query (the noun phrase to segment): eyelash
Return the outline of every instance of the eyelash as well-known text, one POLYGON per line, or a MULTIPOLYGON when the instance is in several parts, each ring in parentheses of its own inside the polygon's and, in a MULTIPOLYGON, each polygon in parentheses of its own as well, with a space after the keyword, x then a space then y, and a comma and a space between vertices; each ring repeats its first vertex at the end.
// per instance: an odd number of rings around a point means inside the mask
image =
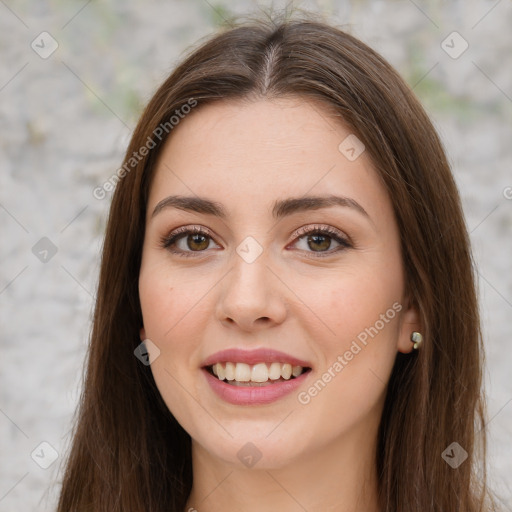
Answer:
MULTIPOLYGON (((304 252, 316 255, 307 257, 320 258, 330 256, 345 249, 353 247, 348 238, 341 235, 339 231, 327 226, 316 225, 312 227, 303 227, 296 231, 294 240, 303 238, 309 235, 323 235, 327 236, 340 244, 335 250, 323 251, 318 252, 312 251, 304 251, 304 252)), ((161 239, 161 246, 174 254, 185 257, 195 257, 195 255, 206 251, 187 251, 172 249, 171 248, 177 241, 185 235, 196 234, 201 234, 206 236, 213 240, 213 237, 208 229, 196 226, 191 227, 185 226, 177 229, 161 239)))

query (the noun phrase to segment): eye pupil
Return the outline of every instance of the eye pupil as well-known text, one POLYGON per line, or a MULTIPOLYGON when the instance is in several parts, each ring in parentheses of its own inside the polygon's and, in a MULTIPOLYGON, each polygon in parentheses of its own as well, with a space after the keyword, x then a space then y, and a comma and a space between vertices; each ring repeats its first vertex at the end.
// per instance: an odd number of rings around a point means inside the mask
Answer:
POLYGON ((187 245, 189 249, 194 250, 202 250, 208 248, 209 242, 208 240, 209 236, 197 233, 196 234, 190 235, 188 241, 187 245), (192 246, 199 243, 200 247, 196 247, 192 246), (198 239, 202 239, 202 243, 198 240, 198 239), (191 245, 190 240, 193 240, 191 245), (206 245, 204 245, 204 242, 206 242, 206 245))
POLYGON ((320 251, 324 251, 329 249, 330 245, 330 237, 323 235, 319 234, 315 234, 313 235, 309 235, 308 238, 308 245, 312 250, 313 248, 311 242, 314 244, 321 244, 323 239, 323 245, 320 249, 320 251))

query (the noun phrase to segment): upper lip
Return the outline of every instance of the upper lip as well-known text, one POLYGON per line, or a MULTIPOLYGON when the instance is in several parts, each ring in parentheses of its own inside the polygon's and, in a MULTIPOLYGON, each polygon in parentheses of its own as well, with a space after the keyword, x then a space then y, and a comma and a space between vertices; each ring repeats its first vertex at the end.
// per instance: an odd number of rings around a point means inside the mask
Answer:
POLYGON ((305 368, 311 368, 311 363, 297 358, 283 352, 272 349, 264 348, 249 350, 244 350, 235 348, 220 351, 213 354, 206 358, 202 363, 202 367, 210 366, 217 363, 232 362, 236 363, 238 362, 253 365, 259 363, 270 363, 275 362, 288 363, 294 366, 301 366, 305 368))

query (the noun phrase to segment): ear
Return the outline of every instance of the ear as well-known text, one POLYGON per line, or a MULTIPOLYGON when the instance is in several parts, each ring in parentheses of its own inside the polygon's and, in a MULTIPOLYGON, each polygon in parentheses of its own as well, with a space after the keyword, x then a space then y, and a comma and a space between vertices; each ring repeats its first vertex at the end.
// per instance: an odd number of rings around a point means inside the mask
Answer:
POLYGON ((397 342, 397 350, 402 353, 410 353, 413 349, 413 344, 410 338, 413 331, 423 332, 423 326, 417 307, 411 304, 402 314, 399 334, 397 342))
POLYGON ((146 338, 147 340, 146 335, 144 327, 143 326, 140 330, 140 340, 143 341, 144 341, 146 338))

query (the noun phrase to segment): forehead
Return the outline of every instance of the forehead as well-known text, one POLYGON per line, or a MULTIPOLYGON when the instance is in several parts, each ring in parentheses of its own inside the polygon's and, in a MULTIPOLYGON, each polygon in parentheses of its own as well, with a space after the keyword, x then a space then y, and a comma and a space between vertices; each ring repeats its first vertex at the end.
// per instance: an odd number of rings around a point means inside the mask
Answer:
POLYGON ((183 119, 172 131, 159 157, 150 193, 149 209, 169 194, 196 195, 213 198, 239 213, 259 214, 278 198, 293 196, 339 194, 353 198, 377 215, 389 215, 391 210, 389 198, 365 151, 353 158, 363 147, 347 127, 321 103, 304 98, 280 98, 249 101, 222 101, 199 107, 183 119))

